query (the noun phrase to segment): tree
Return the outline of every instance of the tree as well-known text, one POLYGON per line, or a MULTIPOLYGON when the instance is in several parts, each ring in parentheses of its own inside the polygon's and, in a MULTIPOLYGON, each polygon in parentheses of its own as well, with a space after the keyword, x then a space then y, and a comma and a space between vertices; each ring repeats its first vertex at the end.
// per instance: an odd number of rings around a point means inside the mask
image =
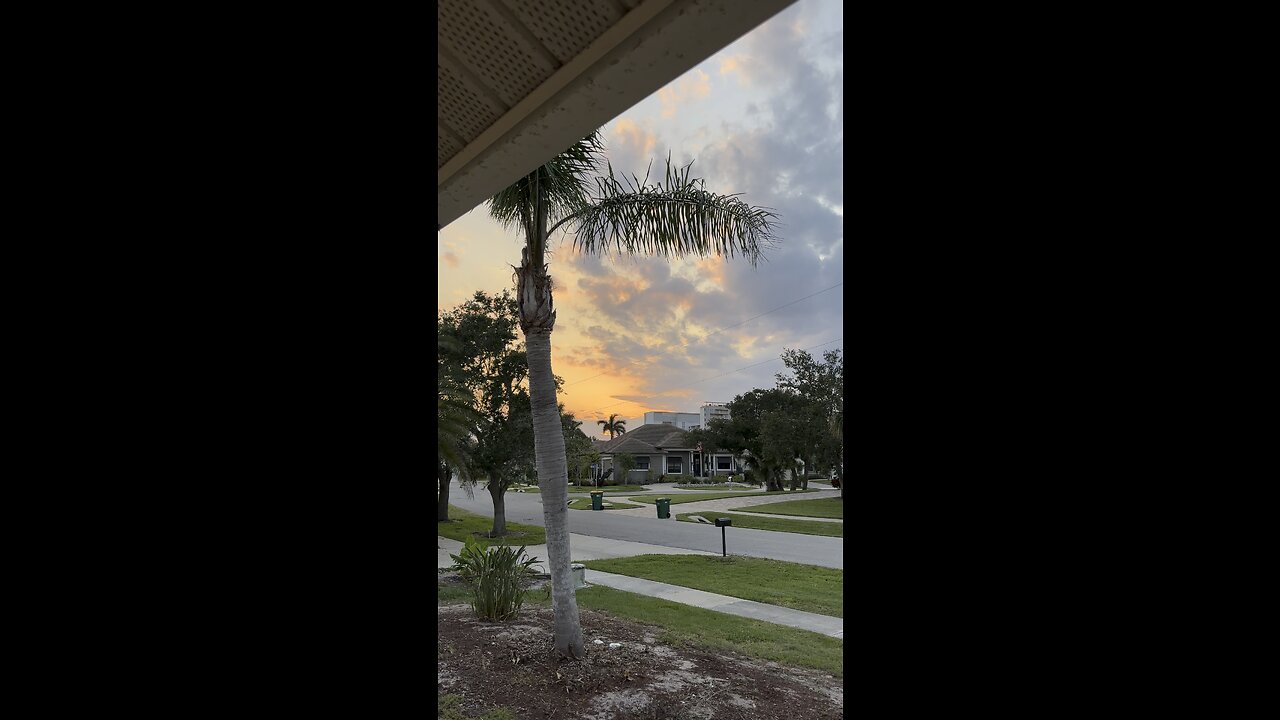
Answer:
POLYGON ((506 291, 492 296, 478 291, 468 301, 442 314, 438 323, 443 332, 455 338, 459 346, 449 367, 440 367, 441 375, 470 394, 480 419, 476 426, 463 464, 464 480, 469 486, 483 480, 493 502, 494 517, 490 535, 497 538, 505 535, 505 492, 514 483, 534 473, 532 418, 527 388, 528 366, 525 354, 519 349, 516 331, 518 316, 514 297, 506 291))
POLYGON ((841 478, 840 489, 842 498, 844 486, 842 475, 843 461, 843 376, 844 372, 843 355, 838 349, 823 353, 823 362, 818 362, 806 350, 788 350, 783 351, 782 359, 790 374, 777 373, 776 380, 779 388, 793 391, 815 404, 822 418, 822 428, 813 428, 813 442, 809 459, 812 466, 825 468, 832 471, 833 476, 841 478))
POLYGON ((607 176, 595 176, 595 191, 591 193, 591 179, 598 171, 603 147, 598 132, 594 132, 494 196, 489 202, 490 214, 508 228, 517 228, 525 234, 520 266, 515 271, 521 326, 528 354, 537 474, 541 488, 555 618, 554 643, 558 653, 569 658, 586 657, 571 573, 567 506, 567 464, 564 440, 560 431, 551 354, 551 336, 555 321, 551 278, 545 260, 549 235, 560 227, 574 232, 574 248, 582 252, 660 255, 666 257, 743 255, 754 264, 773 239, 771 223, 777 216, 768 210, 750 206, 735 197, 706 192, 704 180, 689 178, 689 166, 674 170, 668 157, 665 183, 650 185, 632 175, 633 182, 616 178, 610 165, 607 176))
POLYGON ((690 446, 696 448, 701 445, 699 464, 702 478, 713 474, 708 466, 707 457, 722 446, 717 445, 717 440, 715 436, 708 428, 696 428, 685 431, 685 442, 690 446))
POLYGON ((570 474, 580 487, 582 478, 586 476, 592 464, 598 462, 600 455, 595 450, 590 438, 580 428, 583 422, 577 421, 572 413, 567 413, 561 404, 562 428, 564 433, 566 448, 566 455, 570 474))
POLYGON ((443 333, 438 322, 438 413, 437 417, 438 451, 438 498, 437 521, 448 521, 448 505, 451 477, 456 470, 461 478, 466 479, 466 465, 469 455, 469 444, 474 438, 480 419, 474 408, 474 396, 446 368, 457 363, 462 349, 462 344, 456 337, 443 333))
POLYGON ((629 485, 629 474, 631 470, 635 468, 637 464, 637 460, 635 456, 627 453, 616 453, 613 457, 614 465, 617 469, 617 483, 620 485, 629 485))
POLYGON ((611 414, 608 421, 600 420, 596 422, 603 427, 603 431, 609 434, 611 440, 617 435, 624 434, 626 420, 615 420, 617 414, 611 414))

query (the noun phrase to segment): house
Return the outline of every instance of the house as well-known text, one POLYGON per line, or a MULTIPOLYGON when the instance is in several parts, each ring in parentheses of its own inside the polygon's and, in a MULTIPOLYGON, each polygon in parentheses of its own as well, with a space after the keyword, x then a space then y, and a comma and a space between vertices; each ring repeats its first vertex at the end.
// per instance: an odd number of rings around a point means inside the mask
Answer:
MULTIPOLYGON (((724 450, 701 452, 688 440, 685 431, 670 425, 659 423, 643 425, 605 442, 600 449, 603 470, 614 467, 613 458, 615 454, 624 453, 635 456, 637 463, 627 480, 631 485, 658 481, 659 476, 678 474, 702 476, 702 463, 705 456, 711 475, 726 475, 739 472, 738 466, 732 452, 724 450)), ((619 484, 624 484, 620 477, 619 484)))

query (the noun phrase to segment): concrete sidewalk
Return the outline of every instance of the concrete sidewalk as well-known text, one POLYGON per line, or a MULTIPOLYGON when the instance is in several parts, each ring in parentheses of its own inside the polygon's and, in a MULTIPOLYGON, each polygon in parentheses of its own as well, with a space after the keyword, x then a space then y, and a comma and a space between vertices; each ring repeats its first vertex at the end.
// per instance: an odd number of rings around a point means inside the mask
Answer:
POLYGON ((810 631, 837 638, 843 639, 843 619, 781 607, 639 578, 603 572, 588 568, 585 572, 586 583, 607 587, 734 615, 810 631))

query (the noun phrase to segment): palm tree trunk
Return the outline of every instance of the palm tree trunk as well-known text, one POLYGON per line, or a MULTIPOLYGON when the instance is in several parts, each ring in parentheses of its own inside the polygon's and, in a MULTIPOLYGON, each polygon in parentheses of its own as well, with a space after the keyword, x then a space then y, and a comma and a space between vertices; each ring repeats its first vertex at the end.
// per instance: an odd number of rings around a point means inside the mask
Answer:
POLYGON ((451 472, 451 468, 446 464, 442 463, 438 463, 438 486, 439 484, 437 521, 448 521, 448 507, 451 472))
POLYGON ((505 484, 492 478, 487 486, 492 499, 494 508, 494 517, 491 537, 496 537, 505 536, 506 532, 505 521, 505 484))
POLYGON ((545 267, 532 265, 526 248, 523 264, 517 271, 517 288, 529 367, 529 389, 534 425, 535 457, 543 508, 554 615, 554 641, 556 649, 562 656, 577 659, 586 657, 570 564, 571 560, 568 523, 566 454, 552 371, 551 334, 555 322, 550 280, 545 267))

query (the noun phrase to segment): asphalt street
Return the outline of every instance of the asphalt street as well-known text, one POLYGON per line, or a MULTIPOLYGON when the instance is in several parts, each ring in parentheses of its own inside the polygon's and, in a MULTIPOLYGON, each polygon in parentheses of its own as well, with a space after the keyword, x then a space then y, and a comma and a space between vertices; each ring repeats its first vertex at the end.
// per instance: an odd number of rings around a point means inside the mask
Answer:
MULTIPOLYGON (((619 516, 610 511, 568 510, 570 532, 583 535, 719 553, 721 549, 721 529, 713 526, 675 521, 678 505, 672 507, 672 518, 668 520, 657 519, 655 507, 653 518, 619 516)), ((726 536, 729 554, 752 556, 843 569, 843 538, 808 535, 729 527, 726 536)), ((506 517, 508 521, 544 527, 541 494, 508 492, 505 496, 506 517)), ((487 491, 477 487, 471 500, 455 481, 450 490, 449 504, 477 514, 493 517, 492 501, 487 491)))

